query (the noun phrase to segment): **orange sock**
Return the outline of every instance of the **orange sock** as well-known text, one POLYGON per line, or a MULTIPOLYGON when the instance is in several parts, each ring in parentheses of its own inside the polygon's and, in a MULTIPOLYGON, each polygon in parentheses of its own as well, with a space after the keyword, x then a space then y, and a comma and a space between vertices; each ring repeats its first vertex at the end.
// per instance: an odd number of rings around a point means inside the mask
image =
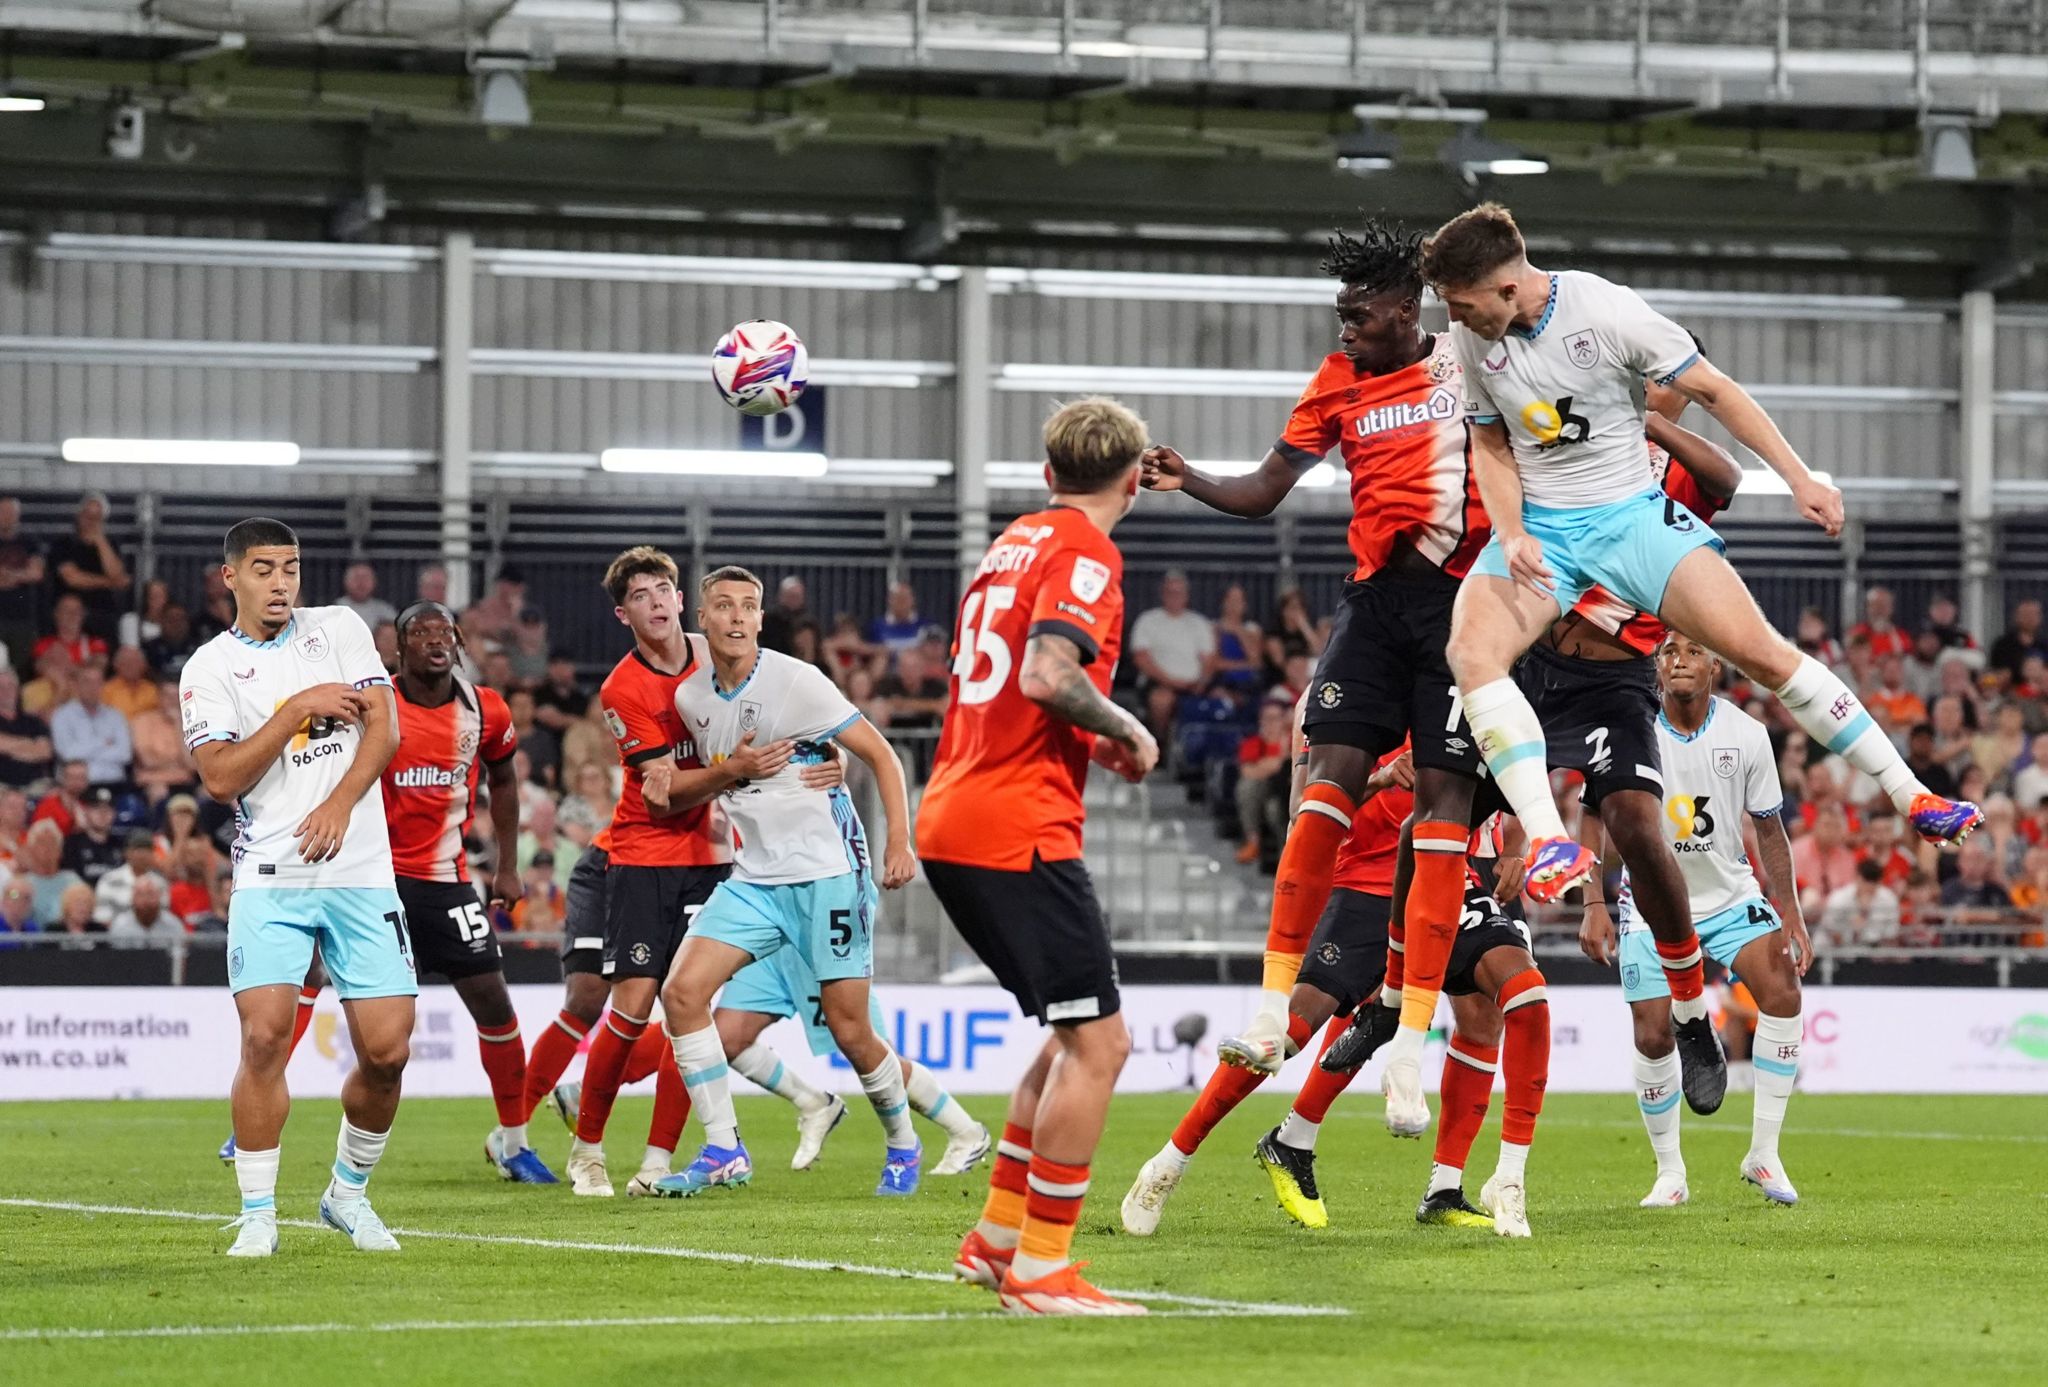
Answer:
POLYGON ((559 1082, 581 1046, 587 1029, 582 1021, 571 1012, 563 1009, 537 1039, 526 1061, 521 1122, 526 1121, 559 1082))
MULTIPOLYGON (((1310 1070, 1291 1109, 1310 1123, 1321 1124, 1337 1096, 1344 1092, 1359 1070, 1351 1070, 1333 1074, 1325 1071, 1319 1064, 1310 1070)), ((1337 1037, 1349 1028, 1349 1017, 1333 1017, 1326 1027, 1318 1054, 1327 1050, 1337 1037)))
POLYGON ((489 1081, 500 1126, 516 1127, 524 1122, 525 1055, 517 1019, 501 1027, 478 1027, 480 1058, 489 1081))
POLYGON ((1399 914, 1391 916, 1388 924, 1389 938, 1383 986, 1388 993, 1395 993, 1403 991, 1405 978, 1405 920, 1399 914))
POLYGON ((1035 1153, 1029 1163, 1027 1211, 1013 1272, 1019 1281, 1037 1280, 1069 1263, 1073 1234, 1089 1184, 1089 1165, 1061 1163, 1035 1153))
POLYGON ((1497 1000, 1506 1023, 1502 1070, 1505 1094, 1502 1133, 1502 1142, 1523 1148, 1531 1144, 1546 1090, 1551 1036, 1545 981, 1540 971, 1530 967, 1509 980, 1500 989, 1497 1000))
POLYGON ((1216 1125, 1264 1081, 1265 1074, 1218 1063, 1199 1095, 1174 1130, 1171 1139, 1173 1146, 1184 1155, 1192 1156, 1216 1125))
POLYGON ((1665 972, 1666 982, 1675 1001, 1689 1001, 1701 997, 1703 990, 1703 954, 1697 934, 1689 928, 1687 940, 1674 944, 1658 940, 1653 941, 1665 972))
POLYGON ((601 1143, 616 1098, 627 1057, 648 1026, 648 1020, 628 1018, 612 1009, 599 1026, 586 1060, 576 1133, 577 1140, 592 1144, 601 1143))
POLYGON ((650 1024, 641 1033, 629 1053, 619 1081, 622 1087, 638 1082, 660 1071, 665 1055, 669 1064, 673 1065, 673 1047, 663 1029, 650 1024))
POLYGON ((1003 1249, 1016 1249, 1027 1216, 1028 1172, 1032 1161, 1030 1129, 1006 1121, 991 1167, 988 1197, 977 1230, 993 1246, 1003 1249))
POLYGON ((1501 1048, 1475 1045, 1454 1033, 1445 1057, 1441 1082, 1439 1126, 1434 1155, 1436 1166, 1463 1174, 1473 1144, 1488 1114, 1501 1048))
POLYGON ((1305 789, 1300 810, 1286 839, 1277 872, 1265 954, 1263 987, 1267 993, 1286 993, 1294 987, 1309 940, 1331 894, 1336 854, 1349 832, 1357 805, 1336 786, 1318 780, 1305 789))
POLYGON ((1426 1032, 1432 1021, 1463 911, 1469 831, 1462 825, 1441 821, 1418 822, 1412 833, 1415 852, 1414 877, 1407 900, 1408 916, 1404 922, 1403 983, 1401 1026, 1406 1029, 1426 1032))
POLYGON ((320 989, 316 986, 302 985, 300 992, 287 1054, 287 1060, 293 1054, 309 1028, 314 1014, 314 1008, 320 989))
POLYGON ((673 1054, 673 1047, 667 1043, 661 1027, 649 1025, 641 1038, 651 1035, 662 1041, 656 1072, 657 1082, 654 1106, 647 1143, 650 1148, 674 1152, 692 1107, 692 1101, 673 1054))

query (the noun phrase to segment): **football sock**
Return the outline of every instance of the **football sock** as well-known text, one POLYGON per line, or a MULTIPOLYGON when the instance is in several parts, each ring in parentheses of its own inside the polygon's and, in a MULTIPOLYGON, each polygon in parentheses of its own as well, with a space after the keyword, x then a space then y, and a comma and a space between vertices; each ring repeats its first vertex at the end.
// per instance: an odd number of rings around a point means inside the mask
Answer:
POLYGON ((1873 777, 1901 814, 1908 812, 1912 798, 1926 789, 1908 767, 1886 733, 1876 725, 1854 693, 1823 664, 1803 653, 1789 682, 1773 691, 1808 736, 1864 773, 1873 777))
POLYGON ((1672 998, 1674 1020, 1689 1021, 1708 1014, 1704 996, 1703 951, 1697 935, 1689 926, 1686 940, 1676 943, 1653 940, 1672 998))
POLYGON ((1684 1174, 1685 1167, 1680 1146, 1681 1063, 1675 1049, 1658 1058, 1646 1057, 1639 1051, 1634 1054, 1634 1072, 1639 1106, 1660 1173, 1684 1174))
POLYGON ((1036 1280, 1057 1271, 1068 1264, 1072 1238, 1089 1183, 1089 1165, 1056 1162, 1034 1152, 1029 1164, 1026 1215, 1011 1273, 1020 1281, 1036 1280))
POLYGON ((888 1147, 893 1150, 906 1150, 918 1144, 908 1111, 908 1100, 900 1064, 893 1051, 885 1051, 885 1057, 875 1070, 859 1075, 861 1085, 883 1126, 888 1147))
POLYGON ((275 1189, 280 1160, 281 1146, 262 1151, 249 1151, 238 1146, 234 1158, 234 1166, 244 1213, 261 1212, 275 1213, 275 1189))
POLYGON ((344 1117, 341 1123, 337 1144, 337 1153, 327 1194, 328 1201, 337 1205, 346 1205, 362 1198, 371 1173, 384 1151, 390 1132, 373 1133, 357 1128, 344 1117))
POLYGON ((1350 796, 1328 781, 1313 781, 1304 790, 1302 802, 1285 841, 1277 872, 1265 951, 1262 1011, 1283 1011, 1296 979, 1310 938, 1331 894, 1337 850, 1349 833, 1356 806, 1350 796))
POLYGON ((501 1027, 478 1027, 480 1057, 491 1088, 500 1126, 509 1130, 523 1127, 527 1115, 524 1104, 526 1059, 518 1022, 514 1020, 501 1027))
POLYGON ((731 1150, 738 1142, 736 1114, 729 1086, 728 1067, 715 1026, 707 1026, 697 1031, 670 1037, 675 1061, 696 1104, 708 1146, 731 1150))
POLYGON ((814 1111, 830 1103, 829 1096, 810 1085, 786 1066, 777 1053, 765 1043, 756 1041, 731 1059, 731 1068, 758 1086, 806 1111, 814 1111))
POLYGON ((1462 694, 1465 715, 1488 766, 1531 840, 1562 838, 1567 834, 1550 790, 1545 735, 1538 717, 1512 678, 1502 678, 1462 694))
POLYGON ((1405 905, 1403 910, 1392 913, 1388 925, 1389 939, 1381 998, 1381 1004, 1398 1009, 1405 982, 1405 905))
POLYGON ((320 990, 317 986, 302 985, 298 999, 287 1055, 287 1061, 295 1051, 309 1028, 314 1015, 314 1009, 320 990))
POLYGON ((1499 1157, 1494 1177, 1496 1181, 1505 1184, 1526 1185, 1526 1165, 1529 1148, 1527 1144, 1512 1142, 1504 1137, 1501 1143, 1499 1157))
POLYGON ((1460 1187, 1471 1148, 1487 1116, 1500 1057, 1499 1046, 1480 1046, 1454 1033, 1445 1056, 1440 1087, 1440 1110, 1431 1189, 1460 1187))
POLYGON ((672 1167, 674 1148, 655 1145, 651 1142, 644 1150, 640 1169, 644 1171, 657 1168, 665 1172, 670 1171, 672 1167))
POLYGON ((1508 1168, 1511 1148, 1517 1153, 1514 1166, 1516 1180, 1532 1138, 1546 1093, 1551 1044, 1550 1019, 1545 981, 1539 970, 1529 967, 1503 983, 1495 1000, 1504 1016, 1505 1035, 1501 1058, 1504 1095, 1502 1134, 1502 1171, 1508 1168))
POLYGON ((612 1009, 598 1026, 586 1059, 576 1133, 578 1139, 589 1144, 600 1144, 617 1096, 628 1054, 648 1026, 647 1018, 632 1018, 612 1009))
POLYGON ((1199 1095, 1174 1130, 1169 1146, 1184 1158, 1195 1153, 1214 1127, 1265 1080, 1265 1074, 1219 1063, 1214 1068, 1199 1095))
MULTIPOLYGON (((1277 1141, 1300 1150, 1314 1151, 1320 1127, 1334 1101, 1347 1087, 1358 1071, 1354 1070, 1333 1074, 1325 1071, 1318 1065, 1311 1068, 1288 1114, 1278 1130, 1277 1141)), ((1318 1054, 1325 1052, 1338 1036, 1348 1029, 1349 1018, 1334 1016, 1325 1028, 1318 1054)))
MULTIPOLYGON (((677 1147, 692 1106, 690 1093, 677 1066, 671 1047, 665 1045, 656 1072, 656 1091, 648 1138, 649 1153, 660 1151, 665 1167, 668 1158, 677 1147)), ((659 1034, 657 1028, 650 1026, 647 1031, 659 1034)))
POLYGON ((1752 1154, 1777 1163, 1779 1137, 1790 1097, 1796 1081, 1803 1035, 1803 1016, 1779 1017, 1758 1013, 1753 1050, 1754 1086, 1752 1154))
POLYGON ((999 1249, 1017 1249, 1027 1212, 1028 1194, 1028 1173, 1032 1158, 1031 1129, 1006 1121, 991 1164, 989 1192, 976 1230, 988 1243, 999 1249))
POLYGON ((560 1081, 582 1044, 587 1029, 581 1019, 564 1009, 537 1039, 526 1062, 522 1122, 528 1119, 560 1081))
POLYGON ((619 1080, 620 1088, 636 1083, 658 1073, 666 1058, 668 1063, 673 1063, 673 1054, 664 1028, 649 1024, 642 1031, 629 1052, 619 1080))
POLYGON ((1409 891, 1403 925, 1401 1026, 1392 1043, 1399 1047, 1394 1053, 1419 1062, 1422 1039, 1430 1028, 1463 911, 1469 831, 1461 824, 1435 820, 1416 823, 1412 833, 1415 855, 1413 882, 1409 891))
POLYGON ((977 1130, 978 1124, 941 1086, 929 1067, 916 1065, 899 1056, 904 1073, 905 1088, 911 1108, 939 1126, 951 1136, 963 1136, 977 1130))

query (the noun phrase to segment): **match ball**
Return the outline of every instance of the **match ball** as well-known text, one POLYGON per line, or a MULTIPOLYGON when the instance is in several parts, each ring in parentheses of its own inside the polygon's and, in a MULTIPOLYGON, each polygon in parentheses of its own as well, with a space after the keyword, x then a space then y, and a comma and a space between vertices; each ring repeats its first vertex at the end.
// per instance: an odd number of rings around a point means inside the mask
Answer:
POLYGON ((725 402, 746 415, 760 417, 778 414, 796 402, 808 382, 808 353, 796 333, 784 323, 756 318, 736 325, 720 338, 712 355, 712 371, 715 384, 725 402))

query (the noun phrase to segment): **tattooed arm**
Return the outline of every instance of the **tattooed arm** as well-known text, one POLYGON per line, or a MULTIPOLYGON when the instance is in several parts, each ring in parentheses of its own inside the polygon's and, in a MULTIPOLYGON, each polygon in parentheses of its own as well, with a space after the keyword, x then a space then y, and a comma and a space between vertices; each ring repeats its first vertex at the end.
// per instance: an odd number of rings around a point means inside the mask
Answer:
POLYGON ((1025 661, 1019 677, 1019 690, 1031 701, 1074 726, 1098 734, 1097 760, 1131 779, 1141 778, 1158 762, 1157 743, 1139 720, 1105 696, 1086 675, 1079 647, 1072 640, 1051 632, 1032 636, 1026 646, 1025 661))

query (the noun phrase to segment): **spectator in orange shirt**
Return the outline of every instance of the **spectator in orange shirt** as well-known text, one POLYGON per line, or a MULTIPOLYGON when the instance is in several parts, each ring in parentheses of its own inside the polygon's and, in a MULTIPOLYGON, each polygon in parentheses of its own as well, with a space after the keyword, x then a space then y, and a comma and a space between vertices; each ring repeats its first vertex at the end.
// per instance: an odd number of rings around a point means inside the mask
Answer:
POLYGON ((102 692, 102 700, 132 722, 138 714, 155 709, 158 703, 158 685, 150 675, 146 659, 138 647, 126 644, 114 653, 111 677, 107 680, 102 692))
POLYGON ((1890 805, 1886 803, 1873 810, 1865 826, 1861 860, 1874 863, 1878 866, 1880 884, 1895 894, 1902 892, 1916 864, 1902 837, 1902 822, 1890 805))
POLYGON ((1276 848, 1284 835, 1291 778, 1287 770, 1290 742, 1288 705, 1270 700, 1260 704, 1257 730, 1242 741, 1238 750, 1238 779, 1235 793, 1243 841, 1236 858, 1240 863, 1256 862, 1267 847, 1276 848))
POLYGON ((2048 942, 2048 930, 2043 929, 2044 921, 2048 921, 2048 847, 2035 846, 2027 852, 2022 874, 2012 887, 2010 895, 2014 907, 2030 916, 2029 927, 2020 936, 2019 943, 2024 947, 2041 947, 2048 942))
POLYGON ((1903 656, 1895 653, 1882 655, 1877 662, 1877 687, 1862 694, 1864 703, 1872 712, 1882 709, 1892 726, 1907 728, 1926 721, 1928 714, 1924 701, 1907 687, 1905 681, 1905 664, 1903 656))
POLYGON ((1865 619, 1850 629, 1849 637, 1852 644, 1859 636, 1868 641, 1873 656, 1897 655, 1903 657, 1911 650, 1912 636, 1894 623, 1895 600, 1891 590, 1881 586, 1873 586, 1867 590, 1865 598, 1865 619))

